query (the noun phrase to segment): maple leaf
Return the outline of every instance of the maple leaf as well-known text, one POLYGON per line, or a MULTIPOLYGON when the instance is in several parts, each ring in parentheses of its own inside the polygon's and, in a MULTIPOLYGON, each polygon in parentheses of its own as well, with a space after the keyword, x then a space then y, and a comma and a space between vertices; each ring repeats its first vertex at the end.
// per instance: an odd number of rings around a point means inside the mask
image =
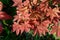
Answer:
POLYGON ((57 35, 55 36, 60 37, 60 26, 58 26, 54 25, 53 27, 52 25, 52 29, 50 33, 51 34, 57 33, 55 34, 57 35))
MULTIPOLYGON (((29 21, 25 22, 24 25, 23 23, 21 28, 22 30, 20 31, 24 30, 25 32, 29 32, 31 27, 31 24, 30 26, 29 21), (23 26, 23 30, 22 28, 23 26)), ((21 31, 21 33, 22 33, 22 32, 21 31)))
POLYGON ((46 15, 46 16, 50 16, 51 20, 55 17, 59 17, 58 13, 60 13, 59 8, 50 9, 52 8, 48 9, 48 11, 46 15))
MULTIPOLYGON (((50 0, 40 0, 41 2, 39 3, 39 6, 36 5, 38 1, 38 0, 32 0, 30 1, 30 0, 26 0, 26 1, 22 2, 22 0, 21 1, 19 0, 17 1, 17 0, 13 0, 14 4, 12 5, 17 6, 17 11, 16 12, 17 12, 17 15, 15 15, 14 20, 13 22, 15 23, 13 24, 13 31, 16 31, 17 36, 20 33, 22 34, 25 31, 25 32, 29 32, 30 30, 33 30, 34 35, 36 35, 38 33, 39 35, 42 35, 43 34, 45 35, 45 32, 49 32, 48 27, 49 24, 51 24, 51 22, 53 21, 55 25, 54 26, 52 26, 52 31, 51 32, 56 32, 57 29, 57 22, 54 22, 54 19, 55 17, 58 19, 59 19, 59 14, 58 13, 60 13, 59 8, 58 6, 55 5, 57 7, 53 8, 53 9, 50 7, 48 3, 49 3, 48 1, 50 1, 50 0), (33 5, 36 8, 32 9, 33 5), (50 21, 49 19, 51 19, 50 21), (42 22, 41 20, 43 20, 42 22), (37 9, 37 8, 39 8, 37 9), (46 20, 46 19, 48 19, 46 20), (31 2, 32 1, 32 2, 31 2), (46 19, 45 19, 46 18, 46 19), (52 21, 51 20, 52 20, 52 21), (56 28, 56 29, 55 28, 56 28)), ((59 34, 58 32, 57 34, 59 34)))
POLYGON ((16 6, 22 3, 22 0, 18 0, 17 2, 17 0, 13 0, 14 4, 11 6, 16 6))
POLYGON ((57 33, 56 33, 59 38, 60 36, 60 26, 58 26, 57 33))
POLYGON ((30 30, 31 24, 30 26, 29 22, 24 22, 26 23, 19 24, 15 22, 14 21, 13 28, 13 32, 17 31, 16 32, 17 36, 20 32, 22 34, 24 31, 27 32, 31 31, 30 30))
POLYGON ((51 22, 48 20, 43 21, 41 24, 40 24, 35 27, 34 27, 33 31, 34 29, 34 34, 35 36, 37 32, 40 36, 41 35, 44 34, 44 36, 47 31, 48 33, 48 26, 51 22))
POLYGON ((51 30, 50 33, 52 34, 56 33, 56 36, 59 37, 60 37, 60 21, 58 20, 53 20, 54 25, 53 25, 51 30))

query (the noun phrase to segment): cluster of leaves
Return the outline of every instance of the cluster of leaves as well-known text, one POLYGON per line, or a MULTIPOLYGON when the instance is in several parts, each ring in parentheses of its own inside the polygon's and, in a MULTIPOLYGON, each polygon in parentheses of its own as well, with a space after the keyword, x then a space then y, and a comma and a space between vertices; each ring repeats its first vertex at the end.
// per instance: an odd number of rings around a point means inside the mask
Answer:
MULTIPOLYGON (((15 33, 16 32, 12 32, 12 28, 13 20, 14 17, 13 16, 16 15, 16 7, 12 7, 13 3, 13 1, 11 0, 1 0, 1 1, 4 5, 5 7, 1 10, 7 13, 9 15, 13 17, 11 18, 13 19, 5 20, 0 20, 1 23, 3 27, 3 31, 0 35, 0 40, 56 40, 56 38, 52 35, 48 33, 45 33, 47 34, 40 37, 37 33, 35 36, 31 36, 33 35, 25 32, 24 32, 21 34, 17 36, 15 33)), ((51 2, 50 1, 50 3, 51 3, 51 2)), ((59 39, 58 38, 58 40, 59 40, 59 39)))
POLYGON ((46 32, 49 32, 50 34, 54 34, 56 32, 56 35, 59 36, 60 35, 60 31, 59 31, 60 29, 59 27, 60 27, 59 22, 60 21, 60 9, 58 5, 60 2, 59 0, 44 0, 45 1, 41 0, 39 1, 39 0, 25 0, 24 2, 23 0, 19 0, 17 1, 17 0, 13 0, 14 3, 13 6, 18 6, 16 8, 17 15, 14 16, 14 20, 13 20, 13 32, 16 32, 17 35, 20 33, 22 34, 25 31, 25 32, 29 32, 30 30, 33 30, 33 34, 35 35, 36 34, 38 33, 39 35, 42 35, 43 34, 45 35, 46 32), (49 30, 48 28, 51 27, 51 30, 49 30), (49 25, 54 24, 52 26, 49 25), (22 1, 23 1, 23 2, 22 1))

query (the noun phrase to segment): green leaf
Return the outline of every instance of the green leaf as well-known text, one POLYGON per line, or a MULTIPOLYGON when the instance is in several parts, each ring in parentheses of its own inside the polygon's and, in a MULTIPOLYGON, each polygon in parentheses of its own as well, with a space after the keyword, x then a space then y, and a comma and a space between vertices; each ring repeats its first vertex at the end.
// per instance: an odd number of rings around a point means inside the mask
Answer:
POLYGON ((34 40, 40 40, 40 36, 37 34, 34 36, 34 40))
POLYGON ((60 7, 60 4, 58 4, 58 7, 60 7))
POLYGON ((8 6, 12 6, 13 3, 12 0, 1 0, 4 5, 8 6))
POLYGON ((3 12, 4 10, 7 14, 12 16, 12 18, 15 14, 16 16, 16 7, 5 7, 4 9, 3 7, 3 12), (8 11, 7 12, 7 10, 8 10, 8 11))

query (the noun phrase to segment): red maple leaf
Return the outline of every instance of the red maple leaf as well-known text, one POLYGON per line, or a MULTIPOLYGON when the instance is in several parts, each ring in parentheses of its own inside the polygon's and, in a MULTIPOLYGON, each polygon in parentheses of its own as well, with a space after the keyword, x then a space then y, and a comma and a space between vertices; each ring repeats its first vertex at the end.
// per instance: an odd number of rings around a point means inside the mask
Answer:
POLYGON ((50 16, 51 20, 55 17, 59 17, 58 13, 60 13, 59 8, 53 8, 55 9, 49 8, 47 13, 46 16, 50 16))

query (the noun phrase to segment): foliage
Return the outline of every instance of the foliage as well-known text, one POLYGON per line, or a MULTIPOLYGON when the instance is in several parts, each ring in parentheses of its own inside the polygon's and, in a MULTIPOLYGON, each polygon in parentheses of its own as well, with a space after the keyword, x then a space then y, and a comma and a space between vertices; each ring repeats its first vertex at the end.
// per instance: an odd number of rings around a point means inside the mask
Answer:
POLYGON ((17 0, 19 1, 15 0, 0 0, 2 4, 0 4, 2 6, 4 6, 0 8, 0 22, 1 23, 0 30, 0 40, 60 40, 59 38, 60 36, 60 1, 58 0, 43 0, 45 1, 41 0, 32 0, 34 1, 30 0, 32 1, 28 0, 17 0), (4 17, 1 16, 2 14, 4 17))

